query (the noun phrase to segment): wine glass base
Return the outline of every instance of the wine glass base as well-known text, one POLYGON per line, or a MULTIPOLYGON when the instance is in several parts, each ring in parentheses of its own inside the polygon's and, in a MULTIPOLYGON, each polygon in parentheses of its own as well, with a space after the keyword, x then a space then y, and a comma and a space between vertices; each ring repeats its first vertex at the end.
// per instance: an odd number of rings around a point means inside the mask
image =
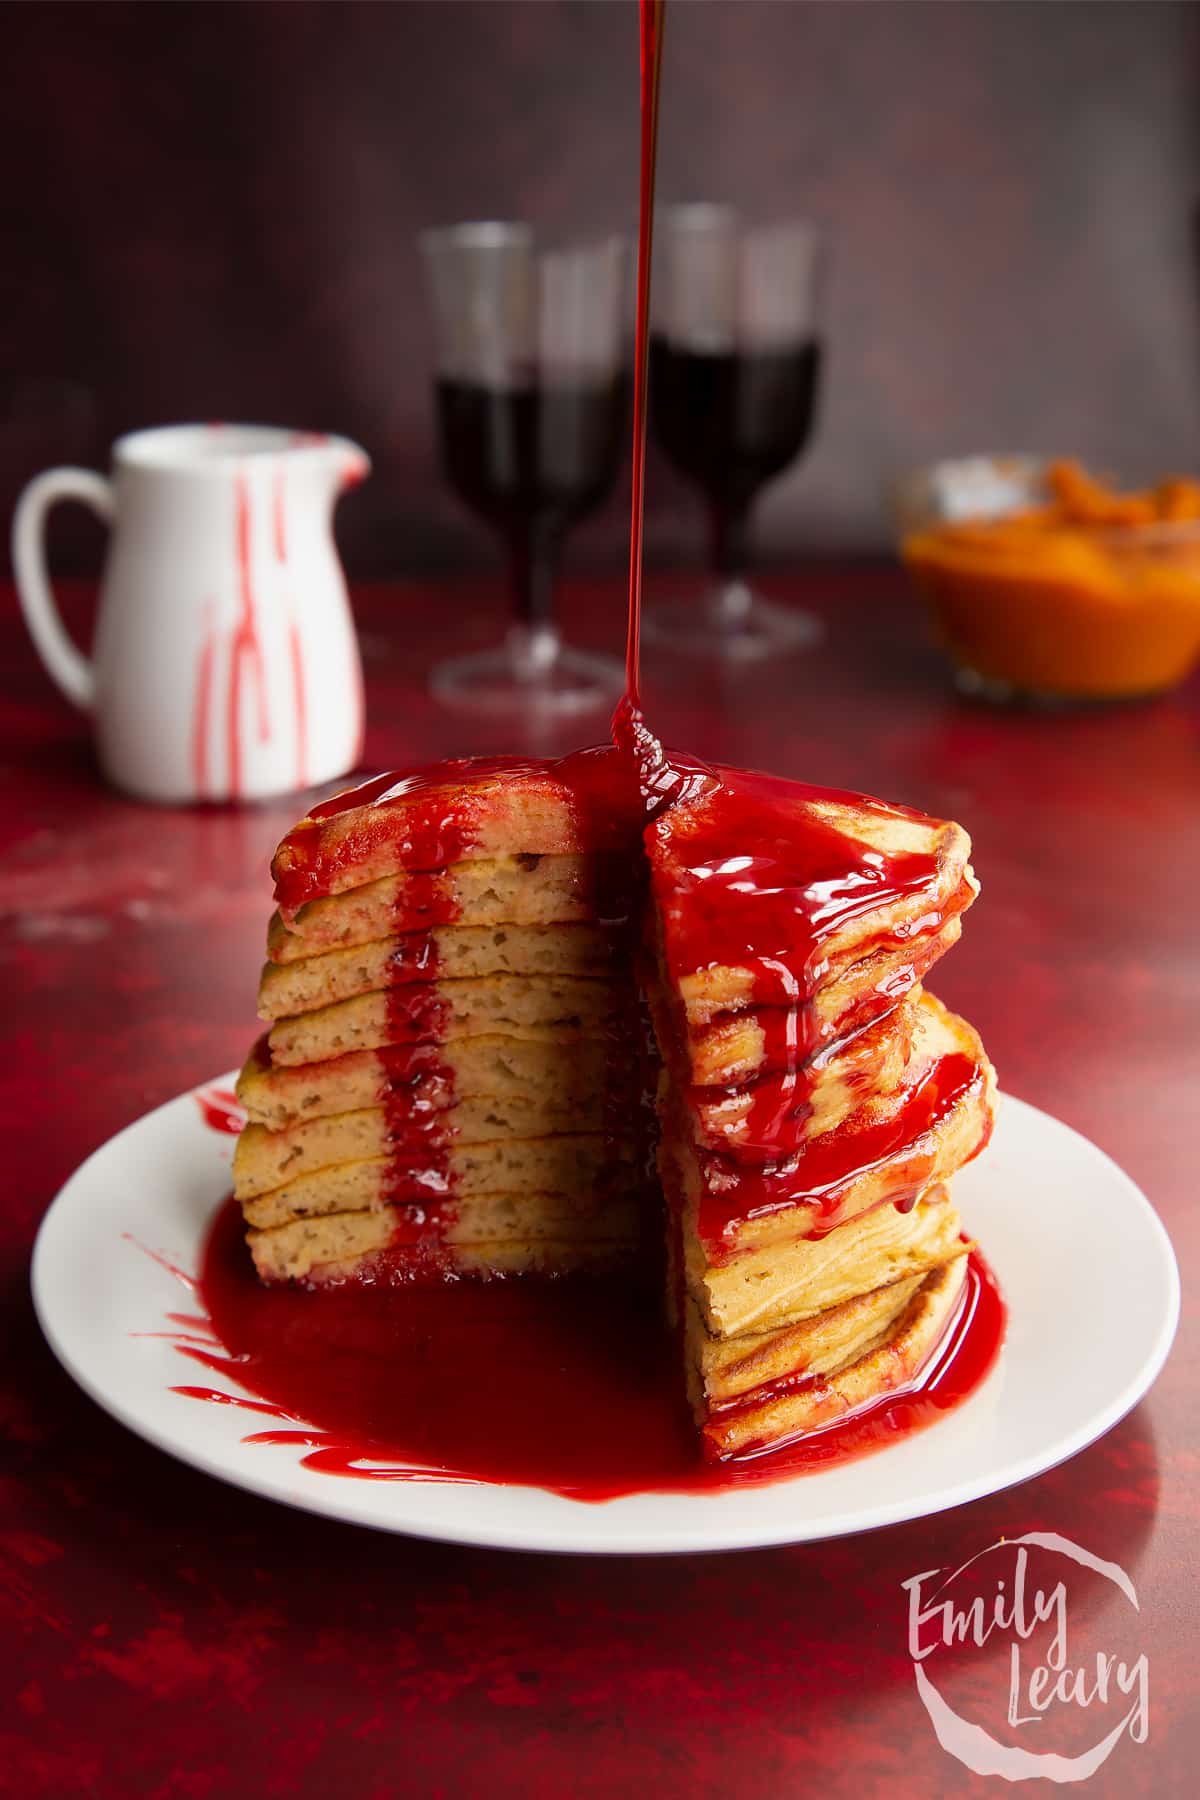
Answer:
POLYGON ((571 716, 614 705, 624 689, 624 669, 615 659, 599 654, 565 647, 555 642, 547 652, 534 656, 519 653, 510 646, 453 659, 435 666, 430 677, 430 691, 443 703, 458 710, 514 718, 571 716))
POLYGON ((707 601, 703 599, 666 601, 647 610, 642 626, 644 640, 678 653, 733 662, 751 662, 808 649, 824 638, 824 627, 819 619, 809 611, 779 607, 761 598, 740 583, 707 601))

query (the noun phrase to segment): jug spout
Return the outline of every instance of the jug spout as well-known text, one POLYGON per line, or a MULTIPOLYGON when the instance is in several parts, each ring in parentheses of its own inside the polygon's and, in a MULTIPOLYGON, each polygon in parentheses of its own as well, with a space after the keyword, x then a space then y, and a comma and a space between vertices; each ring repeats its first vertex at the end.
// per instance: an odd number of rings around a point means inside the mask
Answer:
POLYGON ((371 461, 366 451, 356 443, 344 437, 312 432, 295 432, 289 449, 311 456, 315 465, 325 473, 330 499, 334 499, 343 492, 364 482, 371 472, 371 461))

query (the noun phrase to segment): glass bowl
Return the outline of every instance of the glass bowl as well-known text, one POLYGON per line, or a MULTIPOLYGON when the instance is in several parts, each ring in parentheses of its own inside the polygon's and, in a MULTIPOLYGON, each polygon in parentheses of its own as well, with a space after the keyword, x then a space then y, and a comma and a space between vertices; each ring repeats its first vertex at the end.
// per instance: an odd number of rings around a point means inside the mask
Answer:
POLYGON ((1200 658, 1200 516, 1133 521, 1153 504, 1170 510, 1174 493, 1185 506, 1200 496, 1190 483, 1165 484, 1151 496, 1109 496, 1108 517, 1103 516, 1105 492, 1080 473, 1077 479, 1102 499, 1096 517, 1066 516, 1052 504, 1055 472, 1065 466, 1029 457, 979 457, 937 464, 910 477, 896 496, 901 557, 929 612, 937 636, 952 658, 960 688, 993 699, 1056 703, 1132 699, 1162 693, 1183 681, 1200 658))

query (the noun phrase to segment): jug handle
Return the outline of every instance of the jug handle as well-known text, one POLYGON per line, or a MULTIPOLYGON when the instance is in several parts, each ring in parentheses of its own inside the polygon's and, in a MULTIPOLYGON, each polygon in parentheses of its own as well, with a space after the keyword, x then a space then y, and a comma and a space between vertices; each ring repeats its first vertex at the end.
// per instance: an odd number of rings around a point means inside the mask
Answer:
POLYGON ((90 506, 106 523, 111 523, 115 506, 112 485, 105 477, 84 468, 64 467, 47 471, 33 479, 21 494, 14 515, 12 533, 12 559, 16 586, 29 632, 48 672, 68 699, 84 710, 92 710, 95 698, 94 666, 69 638, 55 602, 46 567, 44 521, 49 508, 62 499, 76 499, 90 506))

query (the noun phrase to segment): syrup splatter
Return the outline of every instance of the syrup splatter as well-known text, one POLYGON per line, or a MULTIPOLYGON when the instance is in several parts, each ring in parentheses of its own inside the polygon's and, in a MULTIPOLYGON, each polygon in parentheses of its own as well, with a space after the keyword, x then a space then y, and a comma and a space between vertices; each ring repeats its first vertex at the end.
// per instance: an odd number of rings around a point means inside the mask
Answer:
POLYGON ((219 1088, 198 1089, 192 1095, 206 1127, 219 1133, 236 1136, 240 1133, 246 1121, 246 1115, 235 1094, 230 1090, 219 1088))

